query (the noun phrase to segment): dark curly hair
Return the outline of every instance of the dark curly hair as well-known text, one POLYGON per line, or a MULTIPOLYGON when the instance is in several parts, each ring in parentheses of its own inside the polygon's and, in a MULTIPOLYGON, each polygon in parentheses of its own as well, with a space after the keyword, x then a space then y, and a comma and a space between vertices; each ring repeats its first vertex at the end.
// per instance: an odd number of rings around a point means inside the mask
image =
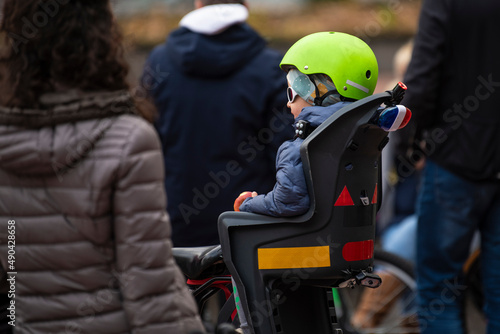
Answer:
POLYGON ((116 24, 109 0, 6 0, 3 9, 3 18, 0 25, 0 30, 4 35, 5 42, 0 53, 0 67, 4 67, 0 73, 0 103, 6 107, 34 108, 38 107, 40 96, 45 93, 65 89, 77 88, 83 91, 109 91, 128 90, 127 76, 129 71, 128 65, 124 58, 124 52, 122 44, 122 36, 116 24))

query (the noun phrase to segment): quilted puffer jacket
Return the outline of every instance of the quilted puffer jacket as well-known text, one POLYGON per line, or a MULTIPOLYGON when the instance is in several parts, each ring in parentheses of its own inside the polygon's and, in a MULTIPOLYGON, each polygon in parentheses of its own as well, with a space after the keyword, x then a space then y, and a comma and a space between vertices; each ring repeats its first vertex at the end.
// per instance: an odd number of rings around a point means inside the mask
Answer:
POLYGON ((9 285, 7 289, 15 291, 15 333, 157 333, 186 334, 203 329, 194 301, 172 256, 169 219, 165 211, 166 201, 163 185, 163 162, 160 144, 154 129, 139 117, 131 113, 132 104, 127 92, 88 94, 43 95, 44 110, 25 110, 0 108, 0 258, 2 277, 15 277, 15 288, 9 285), (15 262, 8 262, 8 222, 15 227, 15 262))
MULTIPOLYGON (((276 161, 276 181, 273 190, 266 194, 259 195, 255 197, 246 199, 239 208, 242 211, 280 217, 294 216, 306 213, 309 209, 310 205, 310 201, 302 162, 300 154, 300 147, 304 140, 298 137, 282 144, 278 151, 276 161)), ((296 119, 295 127, 299 121, 307 121, 311 127, 316 128, 332 115, 351 102, 339 102, 327 107, 307 107, 303 109, 296 119)))

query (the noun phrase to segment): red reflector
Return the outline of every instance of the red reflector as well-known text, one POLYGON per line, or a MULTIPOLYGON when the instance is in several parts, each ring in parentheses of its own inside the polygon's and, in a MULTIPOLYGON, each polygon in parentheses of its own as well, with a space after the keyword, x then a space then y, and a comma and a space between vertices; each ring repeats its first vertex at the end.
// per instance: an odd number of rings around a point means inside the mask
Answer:
POLYGON ((374 193, 373 197, 372 204, 377 204, 378 198, 378 184, 376 184, 374 193))
POLYGON ((373 240, 365 240, 367 241, 352 242, 345 244, 342 251, 343 257, 346 261, 360 261, 369 259, 373 258, 374 248, 374 244, 373 240))
POLYGON ((347 189, 347 186, 345 186, 342 192, 337 200, 335 204, 335 206, 354 206, 354 203, 352 199, 350 194, 347 189))
POLYGON ((403 83, 402 82, 398 82, 398 84, 402 89, 407 90, 407 86, 403 83))

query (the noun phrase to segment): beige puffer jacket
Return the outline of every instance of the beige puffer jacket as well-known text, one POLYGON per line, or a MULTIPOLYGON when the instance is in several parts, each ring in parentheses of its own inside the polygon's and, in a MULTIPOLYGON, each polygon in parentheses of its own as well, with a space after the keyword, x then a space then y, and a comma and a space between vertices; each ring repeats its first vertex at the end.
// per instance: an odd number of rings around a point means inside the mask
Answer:
POLYGON ((0 108, 0 137, 0 259, 3 272, 15 272, 15 333, 138 333, 187 334, 203 328, 193 299, 186 287, 184 279, 172 256, 169 219, 165 211, 166 201, 163 185, 163 163, 159 141, 153 128, 138 116, 129 114, 131 104, 127 93, 121 92, 86 95, 72 94, 44 96, 47 110, 16 110, 0 108), (8 263, 8 220, 15 226, 15 263, 8 263), (23 127, 5 124, 17 124, 23 119, 23 127))

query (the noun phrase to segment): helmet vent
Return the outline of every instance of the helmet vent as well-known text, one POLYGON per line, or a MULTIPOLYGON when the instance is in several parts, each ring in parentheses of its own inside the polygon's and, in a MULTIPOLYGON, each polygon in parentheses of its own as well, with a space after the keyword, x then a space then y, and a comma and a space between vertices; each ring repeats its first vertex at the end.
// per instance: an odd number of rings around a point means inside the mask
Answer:
POLYGON ((371 72, 369 69, 366 73, 366 78, 369 79, 371 78, 371 72))

